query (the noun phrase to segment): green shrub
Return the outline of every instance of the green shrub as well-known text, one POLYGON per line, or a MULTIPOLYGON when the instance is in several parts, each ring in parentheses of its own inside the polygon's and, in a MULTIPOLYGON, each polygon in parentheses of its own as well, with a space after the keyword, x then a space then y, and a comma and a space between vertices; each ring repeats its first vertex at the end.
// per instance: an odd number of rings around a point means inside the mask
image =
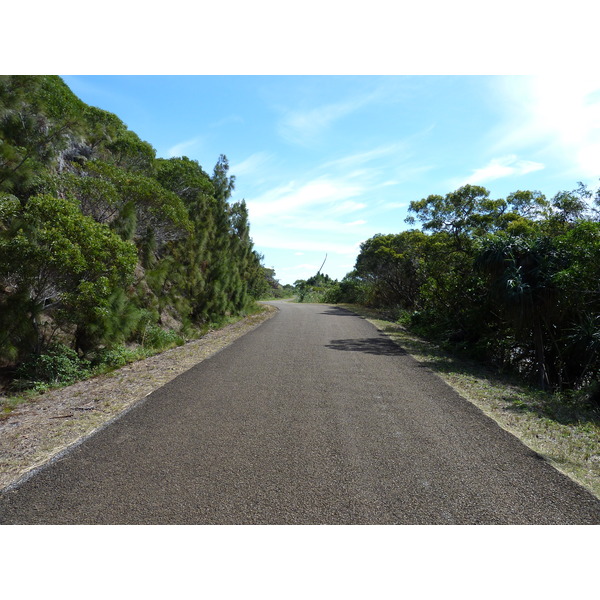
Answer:
POLYGON ((87 377, 91 374, 89 361, 81 359, 74 350, 62 344, 55 344, 47 349, 45 353, 34 357, 21 365, 17 371, 18 387, 25 388, 34 388, 43 387, 49 384, 69 384, 87 377))
POLYGON ((169 347, 182 345, 185 341, 176 331, 163 329, 157 325, 148 325, 144 332, 142 345, 157 349, 161 349, 169 347))
POLYGON ((101 370, 105 368, 111 369, 115 368, 119 368, 136 360, 139 359, 139 353, 124 346, 120 345, 109 349, 103 349, 97 352, 93 361, 94 368, 101 370))

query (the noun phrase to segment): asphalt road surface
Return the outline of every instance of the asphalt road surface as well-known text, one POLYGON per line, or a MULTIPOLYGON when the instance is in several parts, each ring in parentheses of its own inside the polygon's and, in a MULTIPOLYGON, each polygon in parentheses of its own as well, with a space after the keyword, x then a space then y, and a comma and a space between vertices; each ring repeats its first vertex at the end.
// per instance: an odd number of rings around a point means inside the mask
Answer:
POLYGON ((0 523, 44 524, 600 524, 600 502, 515 439, 363 319, 337 307, 276 302, 280 313, 226 348, 151 394, 145 401, 0 498, 0 523))

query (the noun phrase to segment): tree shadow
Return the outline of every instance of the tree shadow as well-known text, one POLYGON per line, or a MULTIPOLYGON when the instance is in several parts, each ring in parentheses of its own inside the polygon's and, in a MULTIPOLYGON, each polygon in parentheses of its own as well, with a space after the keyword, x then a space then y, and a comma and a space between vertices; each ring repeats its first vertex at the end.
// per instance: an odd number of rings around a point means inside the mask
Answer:
POLYGON ((536 399, 535 396, 531 399, 524 400, 520 395, 504 395, 501 399, 508 403, 505 409, 509 412, 520 413, 532 413, 541 418, 546 418, 563 425, 575 425, 585 423, 600 424, 600 411, 595 407, 581 400, 575 400, 561 399, 549 395, 542 399, 536 399))
POLYGON ((407 354, 405 350, 390 340, 386 337, 375 337, 373 338, 343 339, 332 340, 326 347, 334 350, 350 352, 359 352, 376 355, 384 355, 388 356, 403 355, 407 354))
POLYGON ((359 318, 363 319, 365 318, 361 316, 346 309, 341 308, 337 307, 329 307, 320 314, 326 315, 337 316, 350 316, 359 318))

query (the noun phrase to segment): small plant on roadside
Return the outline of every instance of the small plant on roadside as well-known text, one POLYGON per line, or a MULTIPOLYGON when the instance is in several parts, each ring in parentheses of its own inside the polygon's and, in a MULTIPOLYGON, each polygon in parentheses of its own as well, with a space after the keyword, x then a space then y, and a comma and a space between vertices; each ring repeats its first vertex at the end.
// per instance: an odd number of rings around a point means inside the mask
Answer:
POLYGON ((183 345, 185 341, 182 336, 173 330, 165 330, 156 325, 149 325, 144 333, 143 345, 156 349, 165 349, 171 347, 183 345))
POLYGON ((97 372, 107 371, 124 366, 140 358, 140 353, 123 345, 120 345, 113 348, 107 349, 103 349, 97 352, 92 363, 97 372))
POLYGON ((34 357, 21 365, 17 371, 17 378, 13 387, 20 389, 31 389, 42 390, 55 385, 65 385, 87 377, 91 374, 89 361, 80 358, 74 350, 62 344, 55 344, 47 349, 44 353, 34 357))

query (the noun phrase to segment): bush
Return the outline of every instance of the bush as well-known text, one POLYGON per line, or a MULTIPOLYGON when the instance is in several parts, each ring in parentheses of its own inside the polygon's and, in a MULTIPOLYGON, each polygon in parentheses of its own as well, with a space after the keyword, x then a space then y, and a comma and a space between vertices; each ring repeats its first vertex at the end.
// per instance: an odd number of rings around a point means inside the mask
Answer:
POLYGON ((138 359, 140 354, 121 345, 110 349, 103 349, 97 352, 94 358, 93 363, 96 368, 101 370, 103 367, 114 368, 119 368, 138 359))
POLYGON ((142 345, 156 349, 161 349, 169 347, 182 345, 185 341, 182 336, 173 330, 167 330, 163 329, 157 325, 148 325, 144 331, 142 345))
POLYGON ((324 298, 324 302, 331 303, 368 304, 368 302, 371 289, 370 285, 356 277, 354 273, 350 273, 340 282, 336 282, 325 291, 324 298))
POLYGON ((47 349, 45 353, 34 357, 21 365, 17 371, 17 377, 20 381, 18 387, 29 388, 43 387, 48 384, 69 384, 87 377, 91 374, 89 361, 81 359, 74 350, 62 344, 55 344, 47 349))

